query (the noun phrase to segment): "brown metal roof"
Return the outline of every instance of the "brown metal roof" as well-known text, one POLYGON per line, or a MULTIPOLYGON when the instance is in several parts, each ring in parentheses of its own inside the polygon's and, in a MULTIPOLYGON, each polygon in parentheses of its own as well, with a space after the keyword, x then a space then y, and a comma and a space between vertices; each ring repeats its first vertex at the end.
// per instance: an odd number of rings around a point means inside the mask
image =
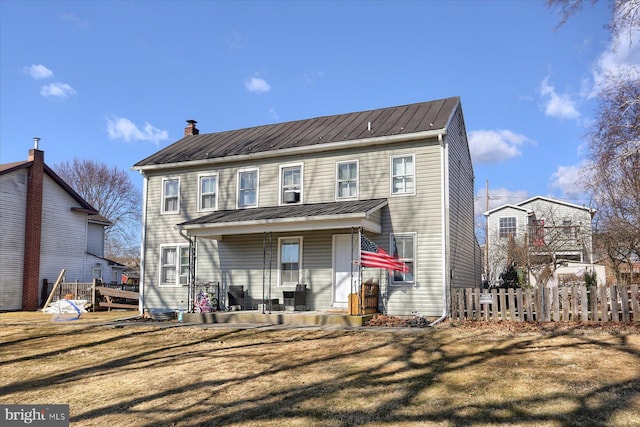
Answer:
POLYGON ((310 204, 302 205, 289 205, 268 207, 218 211, 212 213, 195 219, 178 224, 178 227, 197 225, 252 221, 284 219, 316 217, 321 216, 333 216, 372 212, 386 205, 387 199, 369 199, 371 200, 335 202, 310 204))
POLYGON ((426 131, 445 129, 455 109, 460 102, 458 96, 438 100, 393 107, 280 123, 214 133, 187 136, 141 161, 135 164, 134 167, 177 163, 238 155, 244 155, 291 148, 385 136, 409 134, 426 131), (367 126, 371 122, 371 129, 367 126))

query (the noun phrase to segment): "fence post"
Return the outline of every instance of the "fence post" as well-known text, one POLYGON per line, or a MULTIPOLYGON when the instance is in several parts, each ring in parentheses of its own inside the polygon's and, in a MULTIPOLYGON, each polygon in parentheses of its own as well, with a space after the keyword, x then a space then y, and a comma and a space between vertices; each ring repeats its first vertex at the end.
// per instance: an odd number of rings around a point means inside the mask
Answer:
POLYGON ((630 320, 629 311, 629 307, 628 290, 626 286, 621 286, 620 289, 621 305, 622 305, 621 309, 622 321, 625 322, 629 322, 630 320))
POLYGON ((523 300, 522 289, 517 287, 516 292, 516 308, 518 313, 517 314, 517 321, 521 322, 524 318, 523 313, 524 313, 523 304, 523 300))
POLYGON ((97 279, 94 278, 92 281, 91 299, 92 301, 92 309, 95 313, 97 311, 96 308, 96 291, 97 279))
POLYGON ((581 320, 584 321, 588 321, 588 294, 586 285, 584 286, 580 286, 581 292, 581 320))
POLYGON ((613 322, 618 322, 619 320, 618 292, 617 287, 617 286, 613 285, 615 286, 610 287, 610 293, 611 321, 613 322))
POLYGON ((631 288, 631 295, 633 314, 633 321, 637 322, 640 321, 640 302, 638 298, 638 285, 632 285, 631 288))

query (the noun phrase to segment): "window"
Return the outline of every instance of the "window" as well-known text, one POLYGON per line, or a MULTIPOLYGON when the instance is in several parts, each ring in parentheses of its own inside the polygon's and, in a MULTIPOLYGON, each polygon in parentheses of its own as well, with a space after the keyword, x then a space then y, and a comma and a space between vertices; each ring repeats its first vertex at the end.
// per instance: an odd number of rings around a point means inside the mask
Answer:
POLYGON ((162 213, 177 213, 179 209, 179 178, 171 178, 163 180, 162 207, 162 213))
POLYGON ((336 163, 336 199, 358 199, 358 161, 347 161, 345 162, 340 162, 336 163))
POLYGON ((415 194, 415 180, 414 159, 414 155, 408 155, 404 156, 391 157, 391 195, 404 195, 415 194))
POLYGON ((257 206, 258 202, 257 198, 258 188, 258 171, 257 169, 238 171, 238 207, 241 208, 257 206))
POLYGON ((114 270, 111 272, 111 283, 114 284, 118 284, 122 282, 122 279, 120 271, 114 270))
POLYGON ((406 234, 399 234, 391 235, 391 249, 395 258, 397 258, 407 266, 408 272, 394 271, 392 281, 395 283, 415 283, 415 275, 414 277, 416 261, 415 263, 416 245, 416 233, 410 233, 406 234))
POLYGON ((161 286, 175 286, 188 284, 189 268, 189 247, 185 245, 161 246, 161 260, 160 282, 161 286))
POLYGON ((292 286, 300 283, 301 255, 301 238, 279 238, 279 260, 280 286, 292 286))
POLYGON ((281 200, 281 204, 296 203, 300 203, 302 200, 302 165, 280 166, 281 200))
POLYGON ((199 177, 199 203, 198 210, 202 211, 217 210, 217 188, 218 179, 217 175, 204 175, 199 177))
POLYGON ((103 269, 100 267, 95 267, 93 268, 92 269, 92 278, 98 280, 102 281, 103 269))
POLYGON ((499 220, 499 237, 507 237, 510 235, 515 236, 516 232, 516 217, 500 217, 499 220))

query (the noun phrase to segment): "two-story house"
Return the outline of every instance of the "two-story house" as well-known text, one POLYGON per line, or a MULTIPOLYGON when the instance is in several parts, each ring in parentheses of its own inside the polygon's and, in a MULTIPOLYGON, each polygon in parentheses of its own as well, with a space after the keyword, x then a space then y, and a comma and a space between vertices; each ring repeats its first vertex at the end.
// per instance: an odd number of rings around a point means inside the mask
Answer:
POLYGON ((349 294, 357 291, 362 280, 380 283, 380 308, 393 315, 445 316, 451 286, 480 286, 480 251, 474 233, 474 177, 460 100, 456 97, 433 101, 200 135, 194 120, 189 121, 182 139, 133 165, 144 176, 144 200, 141 272, 141 302, 143 310, 187 308, 189 283, 217 282, 223 291, 240 285, 251 300, 282 299, 282 290, 306 284, 306 308, 313 310, 346 309, 349 294), (361 235, 408 266, 406 271, 391 271, 361 266, 361 235))
POLYGON ((98 278, 108 282, 112 280, 120 281, 123 265, 104 258, 104 229, 112 223, 102 216, 72 188, 44 163, 44 152, 38 149, 38 139, 36 139, 36 148, 29 150, 28 160, 0 165, 0 310, 35 310, 47 297, 43 284, 44 278, 54 283, 62 269, 66 269, 65 280, 72 281, 90 282, 92 278, 98 278))
MULTIPOLYGON (((546 197, 537 196, 515 204, 506 204, 485 212, 487 222, 486 255, 486 268, 491 284, 496 285, 499 281, 499 276, 509 263, 515 262, 521 265, 548 267, 549 272, 557 279, 558 275, 582 271, 587 268, 596 269, 593 265, 592 242, 592 219, 595 211, 590 208, 546 197)), ((530 275, 528 280, 535 285, 536 280, 535 275, 530 275)), ((604 280, 604 275, 599 279, 604 280)))

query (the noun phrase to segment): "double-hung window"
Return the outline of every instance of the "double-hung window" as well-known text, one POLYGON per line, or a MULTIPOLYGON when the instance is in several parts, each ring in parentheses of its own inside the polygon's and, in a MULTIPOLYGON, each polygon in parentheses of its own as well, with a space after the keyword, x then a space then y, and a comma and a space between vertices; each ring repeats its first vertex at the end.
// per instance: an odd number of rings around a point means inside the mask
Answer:
POLYGON ((411 155, 395 156, 391 156, 391 195, 411 195, 415 194, 415 157, 412 153, 411 155))
POLYGON ((290 238, 279 238, 279 264, 280 286, 292 286, 300 283, 301 260, 302 252, 302 239, 299 237, 294 237, 290 238))
POLYGON ((286 165, 280 166, 281 200, 281 204, 285 204, 298 203, 302 202, 302 181, 303 173, 301 164, 297 164, 295 165, 286 165))
POLYGON ((238 172, 238 208, 254 207, 258 205, 258 169, 251 169, 249 170, 242 170, 238 172))
POLYGON ((179 178, 164 178, 162 184, 162 213, 178 213, 179 209, 179 178))
POLYGON ((502 237, 514 236, 515 238, 516 232, 516 217, 500 217, 499 220, 499 236, 502 237))
POLYGON ((393 274, 392 282, 396 284, 415 284, 416 250, 416 243, 417 239, 415 233, 407 233, 405 234, 391 234, 391 249, 394 257, 405 264, 407 268, 407 272, 399 271, 394 271, 393 274))
POLYGON ((189 249, 188 245, 161 245, 160 262, 160 286, 176 286, 188 284, 189 268, 189 249))
POLYGON ((336 199, 358 199, 358 160, 351 161, 337 162, 336 165, 336 199))
POLYGON ((218 176, 215 174, 201 175, 199 178, 199 202, 198 211, 209 211, 218 209, 217 208, 218 176))

